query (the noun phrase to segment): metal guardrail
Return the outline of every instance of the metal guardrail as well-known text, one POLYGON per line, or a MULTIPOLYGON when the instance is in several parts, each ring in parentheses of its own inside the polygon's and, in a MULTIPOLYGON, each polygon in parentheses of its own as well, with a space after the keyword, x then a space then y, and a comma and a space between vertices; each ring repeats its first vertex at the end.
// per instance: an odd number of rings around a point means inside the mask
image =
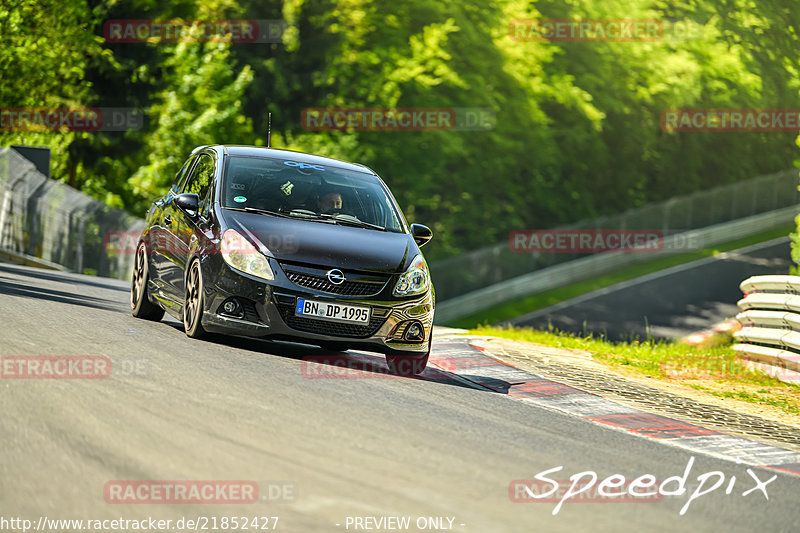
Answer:
POLYGON ((127 231, 142 231, 145 222, 117 208, 111 207, 64 184, 48 178, 39 172, 34 164, 11 148, 0 149, 0 247, 1 257, 26 264, 37 261, 60 265, 72 271, 128 280, 132 271, 133 254, 126 250, 119 253, 108 247, 108 236, 114 232, 127 231))
POLYGON ((737 342, 732 348, 756 367, 774 377, 789 382, 800 383, 800 276, 790 276, 772 275, 751 277, 740 283, 740 288, 745 295, 737 304, 743 310, 736 317, 744 328, 733 334, 737 342))
MULTIPOLYGON (((437 291, 436 324, 445 324, 499 304, 562 286, 590 279, 623 267, 650 261, 656 258, 653 254, 619 253, 601 253, 542 269, 443 301, 438 301, 438 280, 434 278, 437 291)), ((678 246, 674 246, 674 242, 700 242, 706 247, 732 241, 792 223, 800 208, 797 204, 787 208, 777 210, 664 238, 663 250, 659 252, 657 258, 680 254, 688 251, 678 246)))
MULTIPOLYGON (((656 202, 618 214, 588 219, 554 229, 641 229, 662 231, 665 236, 713 226, 755 215, 800 205, 797 168, 753 178, 656 202)), ((586 254, 560 253, 516 253, 511 250, 507 241, 428 263, 436 286, 437 301, 441 302, 537 271, 563 264, 585 260, 586 254)))

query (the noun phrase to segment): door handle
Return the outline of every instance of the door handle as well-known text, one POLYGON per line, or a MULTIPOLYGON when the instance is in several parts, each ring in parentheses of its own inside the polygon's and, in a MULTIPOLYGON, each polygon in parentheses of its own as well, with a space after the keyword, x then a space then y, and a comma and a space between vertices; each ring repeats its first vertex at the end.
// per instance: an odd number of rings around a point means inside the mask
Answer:
POLYGON ((172 219, 170 215, 166 215, 164 218, 164 223, 168 225, 171 225, 172 223, 172 219))

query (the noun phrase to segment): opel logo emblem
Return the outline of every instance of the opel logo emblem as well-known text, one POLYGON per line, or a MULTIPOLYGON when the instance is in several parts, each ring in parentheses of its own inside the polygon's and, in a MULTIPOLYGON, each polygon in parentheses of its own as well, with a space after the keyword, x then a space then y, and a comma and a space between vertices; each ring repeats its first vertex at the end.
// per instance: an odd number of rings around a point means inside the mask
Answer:
POLYGON ((332 269, 327 272, 327 277, 330 282, 335 285, 340 285, 345 281, 345 277, 342 271, 338 269, 332 269))

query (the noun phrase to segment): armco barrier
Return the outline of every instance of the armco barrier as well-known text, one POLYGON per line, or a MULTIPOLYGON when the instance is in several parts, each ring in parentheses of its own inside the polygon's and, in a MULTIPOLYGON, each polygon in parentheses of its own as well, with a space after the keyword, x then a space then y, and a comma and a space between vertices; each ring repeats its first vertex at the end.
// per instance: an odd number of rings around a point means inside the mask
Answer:
MULTIPOLYGON (((635 230, 661 230, 665 236, 716 226, 724 228, 725 223, 797 206, 800 202, 798 187, 798 172, 795 168, 776 173, 727 184, 635 208, 622 213, 583 220, 556 228, 543 227, 538 229, 635 230)), ((432 278, 436 283, 437 301, 442 302, 506 281, 569 262, 586 259, 585 254, 569 253, 517 253, 511 250, 507 238, 499 243, 439 260, 429 262, 432 278)), ((507 229, 524 230, 519 227, 507 229)))
MULTIPOLYGON (((435 323, 444 325, 474 313, 502 303, 566 285, 590 279, 622 267, 654 260, 654 254, 613 253, 601 253, 542 269, 442 301, 437 301, 435 323)), ((671 236, 664 239, 664 248, 657 257, 665 257, 685 252, 672 244, 676 241, 686 241, 700 242, 707 247, 731 241, 783 226, 791 225, 798 212, 798 205, 793 206, 671 236)), ((432 276, 435 284, 438 279, 432 276)))
POLYGON ((750 277, 741 283, 740 287, 745 296, 737 304, 743 311, 736 316, 743 328, 734 334, 737 343, 732 348, 760 369, 779 379, 789 382, 800 383, 800 276, 773 275, 750 277))
POLYGON ((115 253, 107 248, 103 238, 113 231, 142 231, 145 221, 116 208, 111 207, 68 186, 41 174, 31 162, 11 148, 0 149, 0 259, 32 265, 56 268, 60 265, 72 271, 128 280, 132 271, 133 253, 115 253))

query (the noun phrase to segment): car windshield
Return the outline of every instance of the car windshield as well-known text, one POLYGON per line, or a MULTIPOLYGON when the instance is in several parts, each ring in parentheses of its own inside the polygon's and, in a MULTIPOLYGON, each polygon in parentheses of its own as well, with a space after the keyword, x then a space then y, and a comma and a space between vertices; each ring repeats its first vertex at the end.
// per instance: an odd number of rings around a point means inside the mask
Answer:
POLYGON ((391 198, 378 179, 372 175, 321 164, 312 164, 289 160, 242 156, 229 156, 226 164, 222 198, 222 207, 259 211, 279 215, 394 232, 404 232, 400 217, 391 198))

